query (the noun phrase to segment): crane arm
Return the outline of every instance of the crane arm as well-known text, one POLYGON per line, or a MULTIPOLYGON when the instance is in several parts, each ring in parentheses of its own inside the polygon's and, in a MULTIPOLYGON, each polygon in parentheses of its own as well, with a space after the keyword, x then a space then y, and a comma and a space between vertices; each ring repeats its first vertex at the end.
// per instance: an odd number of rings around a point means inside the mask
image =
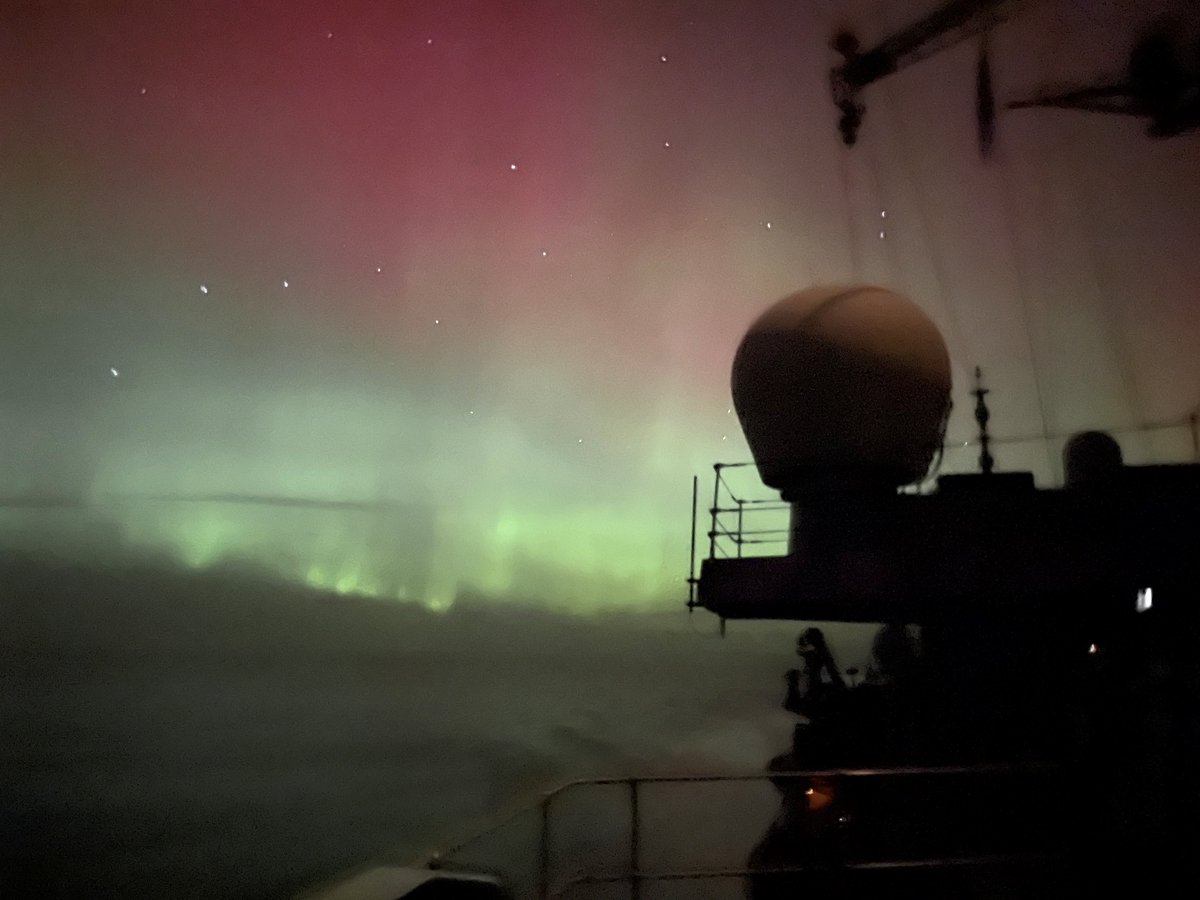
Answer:
POLYGON ((840 125, 845 143, 853 145, 865 109, 857 97, 861 90, 872 83, 974 36, 985 33, 1002 22, 1015 16, 1036 0, 949 0, 944 5, 868 50, 861 51, 856 38, 847 32, 835 38, 834 47, 844 56, 844 62, 831 71, 831 85, 834 101, 842 113, 840 125))

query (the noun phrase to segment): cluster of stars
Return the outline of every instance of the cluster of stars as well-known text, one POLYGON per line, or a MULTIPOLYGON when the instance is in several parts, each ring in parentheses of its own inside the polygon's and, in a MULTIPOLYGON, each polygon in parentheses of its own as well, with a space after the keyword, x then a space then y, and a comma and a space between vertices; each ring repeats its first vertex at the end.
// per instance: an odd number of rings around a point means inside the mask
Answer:
MULTIPOLYGON (((517 161, 511 160, 507 165, 510 172, 515 173, 519 171, 520 167, 517 161)), ((669 61, 667 54, 661 52, 657 58, 660 64, 665 64, 669 61)), ((769 220, 762 222, 766 230, 773 230, 775 222, 769 220)), ((537 251, 541 258, 548 258, 549 252, 547 248, 542 248, 537 251)), ((199 291, 206 296, 209 292, 209 285, 202 283, 199 291)), ((662 144, 663 148, 668 149, 672 148, 672 141, 663 139, 662 144)), ((427 46, 432 46, 434 42, 434 37, 426 37, 423 42, 427 46)), ((110 371, 113 378, 117 378, 120 373, 116 367, 111 367, 110 371)), ((290 280, 285 278, 281 280, 282 288, 290 288, 290 280)), ((324 32, 325 39, 332 39, 334 34, 330 29, 324 32)), ((435 326, 441 326, 441 317, 437 317, 432 320, 435 326)), ((472 417, 476 415, 476 409, 469 409, 466 414, 472 417)), ((576 443, 581 446, 584 442, 584 437, 576 437, 576 443)), ((147 94, 147 88, 143 85, 140 89, 141 96, 147 94)), ((375 266, 376 274, 382 274, 382 266, 375 266)), ((721 441, 728 441, 728 434, 722 434, 721 441)), ((880 216, 882 220, 886 218, 886 211, 881 211, 880 216)), ((881 229, 879 237, 884 238, 884 233, 881 229)), ((730 416, 733 412, 730 407, 727 412, 730 416)))
MULTIPOLYGON (((209 288, 207 284, 203 283, 198 287, 202 294, 209 294, 209 288)), ((290 280, 285 278, 281 282, 284 288, 290 288, 290 280)), ((375 270, 378 273, 382 273, 382 266, 377 266, 375 270)), ((547 252, 543 251, 541 255, 545 256, 547 252)))
MULTIPOLYGON (((509 172, 519 172, 519 163, 511 160, 508 164, 509 172)), ((666 53, 660 53, 657 60, 663 65, 669 61, 666 53)), ((434 37, 428 37, 424 39, 425 46, 432 46, 434 42, 434 37)), ((200 284, 200 290, 202 294, 209 294, 209 289, 206 284, 200 284)), ((549 254, 547 249, 542 249, 538 251, 542 258, 547 258, 549 254)), ((672 148, 672 141, 664 140, 662 146, 667 149, 672 148)), ((326 30, 325 39, 331 39, 334 35, 333 30, 326 30)), ((290 287, 289 279, 282 279, 282 285, 285 289, 290 287)), ((773 229, 773 222, 767 221, 764 226, 768 230, 773 229)), ((148 89, 144 86, 140 88, 140 94, 145 95, 148 89)), ((434 318, 434 325, 441 325, 440 318, 434 318)), ((382 266, 376 266, 376 273, 382 274, 382 266)), ((881 213, 881 216, 886 216, 886 213, 881 213)), ((727 436, 721 437, 724 441, 727 436)), ((577 442, 582 443, 582 438, 577 442)), ((883 237, 882 231, 879 237, 883 237)), ((470 414, 474 414, 473 409, 470 414)), ((114 369, 114 378, 116 373, 114 369)))

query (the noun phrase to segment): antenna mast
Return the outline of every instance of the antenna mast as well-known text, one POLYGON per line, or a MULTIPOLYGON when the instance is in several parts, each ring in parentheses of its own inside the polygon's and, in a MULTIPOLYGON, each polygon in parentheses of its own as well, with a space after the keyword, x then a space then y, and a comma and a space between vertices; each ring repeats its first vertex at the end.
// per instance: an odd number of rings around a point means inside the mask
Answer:
POLYGON ((982 473, 986 475, 993 473, 994 459, 990 452, 989 447, 991 439, 988 430, 988 424, 990 417, 990 412, 984 399, 989 390, 983 387, 981 368, 977 365, 974 371, 976 388, 971 392, 976 398, 974 414, 980 429, 979 438, 980 448, 979 465, 982 473))

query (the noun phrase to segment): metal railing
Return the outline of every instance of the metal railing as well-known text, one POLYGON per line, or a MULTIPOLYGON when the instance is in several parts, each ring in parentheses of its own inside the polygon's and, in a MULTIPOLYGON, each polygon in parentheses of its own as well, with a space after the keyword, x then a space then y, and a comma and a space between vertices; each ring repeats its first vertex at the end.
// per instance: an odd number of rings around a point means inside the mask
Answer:
MULTIPOLYGON (((640 891, 633 892, 632 885, 643 882, 738 880, 789 876, 801 878, 818 870, 811 866, 729 868, 644 872, 637 873, 637 882, 632 881, 630 875, 612 874, 579 875, 565 881, 551 897, 564 897, 581 887, 631 882, 631 895, 640 897, 640 891)), ((1056 857, 1046 854, 1001 854, 964 857, 941 857, 922 859, 843 863, 839 867, 840 871, 852 872, 963 868, 1011 865, 1015 862, 1033 863, 1054 861, 1056 857)), ((828 869, 821 869, 824 875, 828 869)))
MULTIPOLYGON (((755 462, 715 463, 712 501, 709 509, 708 558, 741 557, 745 555, 780 555, 786 551, 790 530, 790 506, 762 484, 758 477, 755 462), (743 472, 748 474, 733 484, 728 475, 743 472)), ((1136 464, 1150 462, 1200 462, 1200 414, 1192 412, 1181 418, 1109 429, 1109 433, 1130 443, 1135 437, 1147 445, 1126 447, 1127 457, 1136 464)), ((1006 449, 1013 458, 1000 462, 1009 466, 1038 468, 1037 458, 1044 455, 1047 471, 1055 484, 1061 484, 1060 452, 1071 435, 1064 433, 991 437, 989 446, 1006 449)), ((938 463, 922 482, 904 489, 909 493, 925 493, 933 488, 939 473, 976 471, 979 438, 946 441, 942 446, 938 463)), ((693 570, 688 581, 694 581, 696 518, 697 514, 695 498, 697 479, 693 481, 693 570)))
MULTIPOLYGON (((645 831, 642 809, 642 795, 646 785, 666 785, 729 784, 821 780, 831 782, 836 793, 840 782, 850 779, 890 779, 920 776, 1022 775, 1053 772, 1050 767, 1034 765, 978 765, 972 766, 910 767, 811 770, 790 772, 764 772, 730 775, 693 775, 579 779, 565 783, 543 794, 537 804, 525 807, 495 825, 424 861, 430 867, 451 869, 478 866, 470 860, 470 848, 531 813, 537 816, 536 872, 531 896, 544 900, 566 896, 588 885, 628 884, 631 900, 639 900, 647 883, 694 880, 743 879, 760 876, 801 876, 816 871, 812 865, 759 867, 733 866, 706 868, 642 868, 645 831), (582 789, 606 786, 624 787, 628 813, 625 864, 616 869, 605 871, 578 870, 556 880, 553 856, 554 812, 566 796, 582 789)), ((851 872, 887 869, 929 869, 991 865, 1052 859, 1045 853, 953 855, 894 859, 840 859, 836 869, 851 872)))
POLYGON ((709 542, 709 558, 746 556, 748 547, 754 555, 761 555, 759 550, 773 547, 777 550, 785 548, 788 542, 790 505, 776 497, 753 495, 749 491, 762 492, 763 488, 756 475, 744 485, 732 485, 726 474, 728 470, 754 470, 751 462, 736 463, 715 463, 714 468, 714 482, 712 503, 709 509, 710 525, 707 535, 709 542))

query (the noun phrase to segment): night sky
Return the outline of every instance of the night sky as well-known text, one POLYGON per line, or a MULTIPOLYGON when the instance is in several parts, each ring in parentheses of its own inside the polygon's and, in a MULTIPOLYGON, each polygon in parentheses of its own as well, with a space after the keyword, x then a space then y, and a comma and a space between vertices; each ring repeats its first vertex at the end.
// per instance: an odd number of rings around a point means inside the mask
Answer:
MULTIPOLYGON (((0 15, 0 477, 2 535, 58 554, 150 551, 197 568, 241 559, 289 580, 446 607, 463 590, 581 610, 613 606, 659 607, 684 598, 691 475, 749 455, 730 407, 728 369, 744 327, 772 300, 818 282, 868 280, 909 293, 943 329, 955 365, 955 403, 946 468, 971 467, 970 371, 980 364, 988 380, 1000 468, 1032 468, 1044 485, 1058 481, 1061 438, 1082 427, 1115 428, 1131 461, 1189 459, 1193 449, 1186 419, 1200 401, 1200 137, 1150 141, 1137 120, 1034 110, 1001 114, 995 157, 984 165, 973 142, 974 44, 965 44, 869 90, 860 145, 843 148, 828 93, 829 38, 838 26, 856 26, 867 44, 936 2, 544 0, 415 3, 380 0, 190 3, 8 0, 0 15)), ((1172 4, 1043 2, 993 34, 994 76, 1002 103, 1044 84, 1118 74, 1140 29, 1172 4)))

